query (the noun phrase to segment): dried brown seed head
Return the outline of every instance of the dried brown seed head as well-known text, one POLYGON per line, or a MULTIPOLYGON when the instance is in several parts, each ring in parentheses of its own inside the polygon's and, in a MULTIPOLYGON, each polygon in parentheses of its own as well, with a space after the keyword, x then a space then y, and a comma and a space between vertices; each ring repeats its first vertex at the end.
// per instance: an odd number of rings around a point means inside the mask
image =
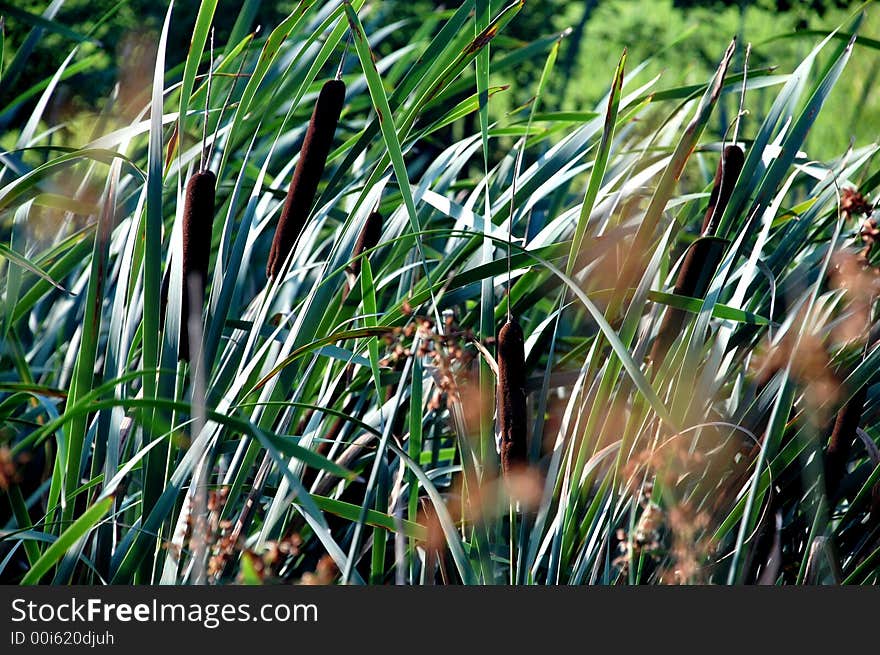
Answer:
POLYGON ((861 215, 870 216, 874 208, 859 191, 851 187, 846 187, 841 191, 840 207, 840 211, 850 216, 855 215, 861 215))
POLYGON ((308 219, 332 144, 345 99, 345 84, 341 80, 331 79, 324 84, 319 94, 303 143, 273 240, 267 265, 267 275, 271 280, 278 275, 308 219))
POLYGON ((705 213, 701 233, 709 235, 714 234, 715 228, 726 210, 733 190, 744 165, 745 156, 743 151, 738 145, 727 145, 723 152, 716 172, 708 206, 705 213))
POLYGON ((502 470, 507 475, 528 464, 527 430, 527 409, 524 340, 522 329, 514 319, 510 319, 500 330, 498 336, 498 385, 497 392, 498 416, 502 470))
POLYGON ((193 314, 200 318, 203 304, 208 275, 215 203, 216 178, 213 172, 206 170, 193 175, 187 184, 182 222, 182 287, 180 325, 179 360, 189 360, 189 340, 188 321, 190 314, 190 296, 188 282, 191 275, 197 279, 201 297, 198 305, 192 308, 193 314))

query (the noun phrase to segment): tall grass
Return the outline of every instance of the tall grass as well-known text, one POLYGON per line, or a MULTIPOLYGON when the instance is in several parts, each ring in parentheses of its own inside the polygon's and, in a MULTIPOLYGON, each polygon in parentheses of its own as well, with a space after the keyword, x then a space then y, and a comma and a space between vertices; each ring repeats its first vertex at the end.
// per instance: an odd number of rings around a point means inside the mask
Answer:
POLYGON ((877 287, 873 251, 862 243, 878 182, 875 144, 840 144, 840 157, 818 162, 801 150, 811 128, 852 57, 877 57, 872 40, 855 41, 862 15, 818 43, 795 70, 739 70, 744 43, 719 48, 716 76, 697 87, 673 87, 641 75, 642 65, 595 63, 609 90, 598 106, 563 112, 542 102, 564 33, 525 44, 503 38, 524 3, 459 2, 416 25, 395 23, 392 3, 301 3, 278 25, 250 33, 246 10, 231 42, 206 49, 217 2, 201 2, 186 62, 166 71, 164 52, 175 7, 169 7, 150 79, 120 79, 117 92, 94 116, 92 134, 69 132, 60 146, 47 111, 76 49, 51 80, 34 80, 30 113, 15 113, 16 145, 0 156, 2 307, 0 314, 0 484, 6 494, 0 543, 0 578, 21 583, 144 583, 317 582, 428 584, 876 583, 880 572, 880 481, 875 378, 880 349, 869 335, 877 287), (186 180, 203 169, 216 175, 215 219, 192 228, 186 180), (211 245, 203 316, 189 306, 187 252, 211 245), (742 95, 744 116, 737 144, 712 128, 719 99, 742 95), (547 60, 537 89, 512 88, 518 61, 539 56, 547 60), (134 115, 121 111, 118 88, 151 88, 134 115), (498 93, 528 100, 510 116, 493 111, 498 93), (338 106, 318 112, 339 63, 338 106), (714 176, 721 153, 741 148, 745 159, 714 176), (412 34, 407 47, 388 51, 383 43, 394 30, 412 34), (314 152, 318 118, 330 116, 321 146, 314 152), (700 274, 698 284, 675 284, 689 266, 700 274), (840 201, 855 189, 866 199, 857 209, 840 201), (170 272, 163 304, 162 268, 170 272))

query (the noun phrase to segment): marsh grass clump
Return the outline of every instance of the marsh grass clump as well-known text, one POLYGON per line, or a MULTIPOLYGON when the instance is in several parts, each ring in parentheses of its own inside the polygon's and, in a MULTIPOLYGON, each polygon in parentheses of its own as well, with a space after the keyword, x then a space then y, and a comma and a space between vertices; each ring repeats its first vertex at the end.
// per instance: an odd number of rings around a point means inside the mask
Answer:
MULTIPOLYGON (((51 108, 96 60, 79 48, 56 74, 36 80, 27 49, 7 53, 28 81, 3 107, 7 154, 0 161, 0 495, 0 582, 74 584, 306 583, 377 584, 584 584, 880 582, 877 328, 879 145, 873 141, 840 142, 818 121, 826 98, 864 97, 875 50, 799 31, 804 49, 761 42, 762 68, 748 72, 748 48, 738 41, 726 51, 713 76, 703 76, 671 47, 664 75, 598 58, 589 71, 595 104, 560 96, 558 54, 591 44, 559 35, 527 42, 508 31, 531 3, 461 3, 418 24, 388 2, 302 2, 284 21, 252 31, 247 10, 217 52, 208 42, 215 3, 203 3, 194 24, 175 8, 146 61, 118 61, 123 78, 92 123, 51 108), (715 303, 697 335, 695 312, 711 290, 715 303), (348 33, 350 39, 332 81, 323 74, 348 33), (178 323, 161 335, 168 300, 178 323), (512 83, 534 77, 534 90, 512 83)), ((859 30, 855 20, 836 31, 846 39, 859 30)))
POLYGON ((346 86, 341 79, 331 79, 324 83, 317 100, 307 130, 274 236, 267 265, 267 276, 272 280, 279 274, 295 243, 307 222, 332 144, 345 99, 346 86))

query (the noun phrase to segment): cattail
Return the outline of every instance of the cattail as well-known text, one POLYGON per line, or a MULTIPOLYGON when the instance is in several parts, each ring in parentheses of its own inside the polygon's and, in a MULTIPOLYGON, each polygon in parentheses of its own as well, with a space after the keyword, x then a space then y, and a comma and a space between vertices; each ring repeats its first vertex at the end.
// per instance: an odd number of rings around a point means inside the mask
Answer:
MULTIPOLYGON (((315 445, 315 452, 320 455, 325 456, 344 428, 350 420, 348 417, 354 416, 358 401, 357 397, 353 396, 345 405, 342 410, 345 416, 338 416, 332 423, 327 433, 323 435, 321 440, 315 445)), ((303 487, 310 488, 317 476, 318 470, 308 467, 304 472, 302 478, 303 487)), ((303 434, 314 411, 310 409, 297 430, 297 434, 303 434)))
POLYGON ((160 326, 164 326, 170 282, 171 267, 170 262, 164 273, 160 289, 160 313, 159 320, 160 326))
POLYGON ((338 79, 331 79, 324 84, 318 97, 304 140, 273 240, 267 265, 267 277, 274 279, 280 271, 305 225, 315 198, 317 188, 325 167, 345 99, 345 83, 338 79))
MULTIPOLYGON (((710 283, 723 256, 727 241, 713 237, 706 237, 695 241, 689 248, 681 265, 673 293, 696 298, 704 298, 710 283)), ((651 351, 651 361, 657 362, 664 357, 679 334, 686 318, 686 311, 669 307, 651 351)))
POLYGON ((191 311, 200 318, 204 301, 204 290, 207 283, 215 202, 215 192, 216 178, 213 172, 207 170, 194 174, 187 183, 182 226, 182 284, 179 347, 179 360, 189 360, 189 342, 188 321, 191 311), (195 307, 190 308, 190 297, 188 283, 191 274, 198 279, 201 297, 195 307))
POLYGON ((378 245, 382 236, 383 218, 379 212, 375 212, 370 213, 366 220, 355 244, 352 254, 352 261, 346 270, 349 277, 348 282, 343 291, 343 303, 348 296, 360 273, 362 265, 361 255, 367 250, 371 249, 378 245))
MULTIPOLYGON (((678 275, 674 289, 674 294, 703 299, 722 259, 727 242, 714 236, 718 221, 725 211, 733 189, 744 164, 744 153, 738 146, 730 145, 725 148, 718 166, 702 226, 703 237, 694 242, 687 251, 678 275)), ((650 358, 655 364, 664 357, 680 332, 687 314, 682 310, 669 307, 652 348, 650 358)))
POLYGON ((715 229, 728 204, 736 182, 742 170, 745 158, 743 150, 739 146, 730 145, 725 147, 716 172, 708 206, 704 215, 701 233, 705 235, 710 235, 714 234, 715 229))
POLYGON ((497 395, 499 428, 501 440, 500 446, 502 471, 507 475, 528 463, 526 386, 524 346, 523 332, 520 325, 511 317, 500 330, 498 336, 498 378, 497 395))
POLYGON ((836 496, 841 482, 846 472, 847 461, 857 435, 857 431, 867 397, 867 385, 862 385, 854 395, 838 413, 826 448, 825 459, 825 472, 826 488, 830 497, 836 496))

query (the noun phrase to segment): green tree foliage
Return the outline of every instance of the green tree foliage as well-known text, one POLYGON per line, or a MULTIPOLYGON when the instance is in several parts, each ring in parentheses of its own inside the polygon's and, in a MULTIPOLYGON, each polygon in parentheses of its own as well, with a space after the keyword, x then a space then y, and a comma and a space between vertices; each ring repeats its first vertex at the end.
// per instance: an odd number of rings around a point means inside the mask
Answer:
POLYGON ((758 8, 778 12, 814 12, 822 16, 830 9, 841 9, 860 4, 855 0, 755 0, 751 1, 741 0, 673 0, 674 7, 686 9, 697 7, 729 6, 758 8))

